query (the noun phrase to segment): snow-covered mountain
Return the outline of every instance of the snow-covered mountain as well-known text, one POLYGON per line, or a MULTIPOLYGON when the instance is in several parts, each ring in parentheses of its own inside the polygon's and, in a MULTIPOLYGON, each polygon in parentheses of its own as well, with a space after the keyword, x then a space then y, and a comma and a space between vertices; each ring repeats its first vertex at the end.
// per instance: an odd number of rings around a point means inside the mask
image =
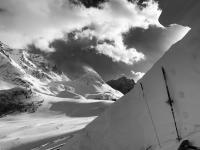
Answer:
POLYGON ((0 42, 0 132, 0 150, 4 150, 17 149, 21 150, 32 149, 49 149, 62 142, 62 141, 74 136, 75 133, 84 128, 87 124, 93 120, 109 107, 114 102, 110 99, 117 99, 124 95, 121 93, 113 89, 105 83, 101 77, 92 69, 88 68, 86 74, 76 80, 72 81, 53 64, 48 62, 45 58, 37 54, 33 54, 27 50, 12 49, 0 42), (101 99, 99 100, 93 100, 95 99, 101 99))
POLYGON ((84 96, 85 97, 89 99, 110 100, 116 100, 123 96, 124 95, 120 92, 116 90, 115 90, 109 86, 109 85, 105 83, 98 73, 93 70, 94 69, 88 68, 85 74, 78 79, 76 80, 67 82, 67 85, 73 87, 74 91, 73 92, 77 93, 84 96))
POLYGON ((92 69, 88 69, 87 73, 75 81, 71 81, 67 76, 67 75, 58 70, 57 67, 42 56, 38 54, 34 54, 27 50, 17 49, 11 49, 6 45, 0 42, 0 82, 1 84, 0 89, 8 89, 13 87, 18 86, 26 88, 31 89, 37 92, 56 96, 63 97, 84 97, 92 99, 109 99, 107 100, 115 99, 119 99, 123 94, 118 91, 113 89, 105 83, 101 77, 92 69))
POLYGON ((64 81, 68 81, 69 79, 63 74, 59 74, 55 72, 55 66, 52 65, 48 62, 41 56, 35 54, 27 53, 29 52, 24 50, 18 49, 11 49, 7 46, 2 43, 0 43, 0 80, 1 80, 10 84, 16 85, 22 87, 29 88, 33 89, 42 93, 50 94, 54 94, 62 90, 63 89, 62 85, 60 85, 56 82, 64 81))
POLYGON ((200 77, 200 53, 199 49, 200 45, 197 33, 191 31, 180 41, 171 47, 165 54, 148 72, 142 79, 138 81, 134 89, 115 103, 104 113, 85 128, 81 135, 76 137, 69 147, 67 144, 62 150, 134 150, 145 150, 149 149, 154 150, 162 149, 171 150, 177 150, 182 140, 186 139, 191 141, 193 145, 200 147, 200 77), (170 97, 173 101, 169 101, 169 97, 167 93, 166 84, 168 85, 170 97), (165 70, 167 82, 165 82, 163 70, 164 72, 165 70))

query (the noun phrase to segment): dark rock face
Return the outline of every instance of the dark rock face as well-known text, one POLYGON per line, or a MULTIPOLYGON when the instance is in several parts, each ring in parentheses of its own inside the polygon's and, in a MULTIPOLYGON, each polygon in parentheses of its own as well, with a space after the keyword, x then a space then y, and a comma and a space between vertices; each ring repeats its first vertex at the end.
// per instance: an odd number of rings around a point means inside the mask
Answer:
POLYGON ((133 79, 128 79, 128 78, 124 76, 120 78, 119 79, 107 81, 107 84, 111 86, 113 88, 123 93, 123 94, 127 94, 130 90, 134 88, 135 82, 133 79))
POLYGON ((32 113, 36 111, 38 107, 42 104, 42 101, 33 101, 32 99, 33 95, 32 91, 24 88, 16 87, 18 88, 15 88, 7 90, 1 90, 0 93, 0 117, 2 117, 5 115, 18 112, 27 112, 32 113))

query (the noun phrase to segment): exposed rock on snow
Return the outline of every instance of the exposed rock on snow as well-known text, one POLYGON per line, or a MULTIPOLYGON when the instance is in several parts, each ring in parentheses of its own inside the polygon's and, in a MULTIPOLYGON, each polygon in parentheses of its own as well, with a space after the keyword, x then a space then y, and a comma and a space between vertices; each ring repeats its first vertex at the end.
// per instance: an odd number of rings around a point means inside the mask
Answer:
POLYGON ((123 94, 127 94, 128 92, 134 88, 135 82, 133 79, 130 79, 124 76, 122 77, 119 78, 119 79, 107 81, 106 83, 112 87, 113 88, 123 93, 123 94))
POLYGON ((6 90, 1 90, 0 93, 0 117, 7 114, 17 112, 35 112, 40 105, 41 105, 42 101, 42 100, 37 99, 37 100, 34 99, 34 95, 31 90, 28 90, 24 88, 12 88, 14 89, 6 90))

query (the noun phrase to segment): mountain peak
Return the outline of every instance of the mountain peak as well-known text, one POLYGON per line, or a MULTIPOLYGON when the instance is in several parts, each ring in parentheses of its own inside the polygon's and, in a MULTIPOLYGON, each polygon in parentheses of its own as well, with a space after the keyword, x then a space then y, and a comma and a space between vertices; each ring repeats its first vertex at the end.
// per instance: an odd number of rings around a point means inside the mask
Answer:
POLYGON ((134 88, 135 82, 133 79, 130 79, 125 76, 123 76, 119 78, 114 80, 107 81, 107 84, 111 86, 113 88, 123 93, 123 94, 127 94, 130 90, 134 88))

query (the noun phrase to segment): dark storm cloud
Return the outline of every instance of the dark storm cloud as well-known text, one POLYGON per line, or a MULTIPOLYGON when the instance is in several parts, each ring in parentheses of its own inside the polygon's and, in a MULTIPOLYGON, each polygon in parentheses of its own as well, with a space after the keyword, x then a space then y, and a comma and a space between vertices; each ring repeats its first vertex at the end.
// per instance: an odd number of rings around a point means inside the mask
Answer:
POLYGON ((97 41, 96 37, 88 38, 89 37, 81 38, 76 38, 75 34, 73 34, 77 32, 72 32, 65 37, 69 40, 61 39, 54 40, 50 45, 55 49, 55 52, 51 53, 47 53, 37 48, 33 45, 29 45, 29 49, 33 53, 41 54, 51 61, 55 63, 58 68, 67 74, 70 78, 74 79, 79 77, 84 73, 85 73, 84 67, 87 66, 94 68, 102 77, 105 81, 112 79, 117 78, 123 74, 124 75, 130 76, 131 74, 130 69, 130 65, 128 65, 122 62, 113 62, 112 58, 109 57, 105 55, 98 53, 93 47, 100 43, 107 43, 112 45, 114 41, 107 40, 103 40, 97 41))
MULTIPOLYGON (((101 4, 106 3, 104 2, 108 2, 111 0, 70 0, 73 4, 77 5, 81 5, 81 4, 85 6, 87 8, 93 7, 97 8, 101 8, 101 4)), ((136 3, 140 6, 143 7, 147 6, 143 3, 149 0, 127 0, 129 2, 136 3)))
MULTIPOLYGON (((89 27, 85 27, 80 31, 75 31, 70 33, 66 35, 64 39, 58 39, 53 41, 50 45, 56 51, 52 53, 46 53, 49 60, 53 61, 58 67, 71 77, 76 78, 84 73, 84 66, 89 66, 93 68, 102 76, 104 80, 109 80, 121 76, 122 74, 136 79, 139 77, 151 67, 159 57, 161 57, 168 47, 172 45, 175 42, 180 39, 180 33, 183 33, 182 26, 175 25, 166 29, 153 26, 146 30, 140 28, 132 29, 128 32, 123 35, 124 39, 124 43, 129 47, 136 47, 140 51, 146 55, 146 59, 137 63, 134 63, 134 65, 129 65, 125 63, 121 62, 114 62, 112 58, 98 52, 95 48, 98 44, 106 43, 114 46, 114 42, 107 39, 105 40, 99 40, 94 36, 90 37, 86 36, 87 37, 81 36, 82 37, 77 36, 77 33, 82 33, 83 30, 89 29, 89 27)), ((32 52, 40 52, 39 49, 32 47, 29 48, 35 50, 32 52)), ((44 52, 41 53, 45 54, 44 52)))
POLYGON ((172 25, 172 26, 165 28, 160 28, 155 26, 151 26, 147 29, 138 28, 130 29, 128 33, 123 34, 124 40, 124 44, 128 46, 128 48, 129 48, 133 47, 137 49, 137 51, 141 52, 146 56, 146 60, 140 63, 135 65, 135 69, 138 70, 137 68, 140 68, 140 71, 144 71, 151 67, 169 48, 170 46, 179 40, 188 32, 188 28, 186 29, 185 27, 178 25, 172 25))
POLYGON ((36 47, 48 51, 53 51, 48 46, 49 43, 55 39, 63 37, 63 32, 70 32, 75 29, 79 29, 85 26, 92 24, 96 27, 95 33, 103 36, 98 38, 104 38, 105 36, 109 36, 108 38, 112 39, 130 27, 134 27, 138 26, 142 27, 147 28, 149 24, 158 24, 158 19, 160 12, 157 4, 152 2, 152 1, 148 3, 148 7, 143 10, 139 10, 137 5, 135 3, 131 3, 126 0, 41 0, 20 0, 16 1, 10 0, 1 0, 0 3, 1 10, 5 10, 10 13, 1 14, 0 17, 0 40, 6 43, 14 48, 24 48, 27 44, 34 43, 36 47), (80 1, 82 5, 77 6, 77 7, 72 4, 72 1, 76 2, 80 1), (101 9, 97 8, 101 4, 101 9), (117 34, 117 35, 112 35, 112 33, 117 34))
POLYGON ((163 51, 161 47, 161 44, 157 42, 163 41, 162 40, 161 37, 165 31, 165 29, 151 26, 150 28, 146 30, 141 28, 137 28, 131 29, 127 33, 123 34, 125 46, 126 44, 129 48, 134 47, 145 54, 146 55, 150 55, 163 51), (155 44, 156 43, 158 44, 155 44))
MULTIPOLYGON (((58 67, 64 71, 71 77, 76 78, 83 74, 84 72, 84 66, 89 66, 93 68, 106 80, 114 78, 120 74, 125 73, 127 73, 126 69, 125 69, 127 65, 123 63, 121 63, 113 62, 112 58, 110 58, 105 55, 97 53, 95 49, 91 47, 98 45, 97 44, 97 40, 94 36, 92 39, 87 38, 83 38, 75 39, 72 37, 66 41, 62 39, 59 39, 52 42, 51 45, 56 51, 52 53, 48 56, 48 59, 54 62, 58 67)), ((110 43, 110 41, 99 41, 102 42, 106 42, 110 43)), ((71 36, 73 35, 68 35, 71 36)))

